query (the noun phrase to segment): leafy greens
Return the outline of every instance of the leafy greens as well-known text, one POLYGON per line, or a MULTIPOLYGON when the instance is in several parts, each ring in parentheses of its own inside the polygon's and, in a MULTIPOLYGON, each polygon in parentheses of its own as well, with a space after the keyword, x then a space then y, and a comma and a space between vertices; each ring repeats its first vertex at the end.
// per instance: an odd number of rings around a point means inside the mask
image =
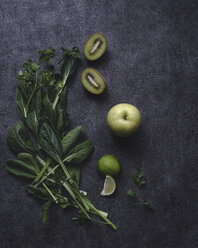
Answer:
POLYGON ((80 216, 73 219, 81 222, 86 220, 102 222, 91 217, 92 214, 102 218, 104 223, 109 224, 114 230, 117 227, 107 218, 107 214, 96 209, 93 205, 79 188, 80 174, 80 167, 78 164, 85 160, 94 149, 90 139, 77 144, 76 143, 82 131, 83 127, 79 126, 72 130, 68 131, 69 116, 66 110, 67 104, 67 83, 70 76, 74 73, 80 54, 78 48, 74 47, 72 50, 62 49, 63 54, 58 63, 60 66, 60 73, 55 73, 55 66, 52 62, 55 55, 55 50, 51 48, 39 51, 39 56, 37 62, 29 60, 22 65, 23 69, 19 71, 18 77, 19 81, 16 98, 17 109, 22 121, 16 123, 8 132, 7 143, 10 149, 18 158, 7 161, 6 167, 9 173, 19 177, 27 179, 30 183, 27 187, 27 191, 30 196, 35 197, 42 201, 42 219, 44 223, 47 218, 47 213, 50 206, 55 203, 62 208, 72 207, 77 208, 80 216))

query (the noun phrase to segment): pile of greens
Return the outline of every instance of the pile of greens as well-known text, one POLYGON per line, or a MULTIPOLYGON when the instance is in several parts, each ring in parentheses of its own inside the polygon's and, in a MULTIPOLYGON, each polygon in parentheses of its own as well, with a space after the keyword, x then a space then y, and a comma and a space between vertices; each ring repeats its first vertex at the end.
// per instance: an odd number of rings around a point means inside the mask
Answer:
POLYGON ((107 219, 107 213, 97 210, 86 196, 86 192, 79 190, 80 168, 78 164, 87 158, 93 150, 93 146, 89 139, 76 145, 78 137, 82 131, 82 125, 68 132, 69 115, 66 111, 67 83, 69 77, 75 70, 77 60, 81 57, 78 48, 74 47, 72 50, 62 49, 63 54, 58 63, 60 67, 60 73, 55 73, 55 67, 52 61, 55 54, 55 49, 49 48, 39 52, 38 62, 29 60, 22 65, 23 70, 19 71, 18 79, 20 80, 17 89, 17 97, 16 102, 21 121, 16 123, 9 131, 7 141, 10 150, 16 155, 16 159, 7 160, 6 168, 13 175, 29 180, 30 184, 27 187, 28 194, 43 201, 42 209, 43 223, 47 218, 47 212, 50 206, 54 203, 62 208, 73 207, 78 210, 79 216, 73 219, 79 222, 86 220, 94 221, 109 224, 112 228, 116 230, 116 226, 107 219), (101 217, 103 220, 94 219, 94 215, 101 217))

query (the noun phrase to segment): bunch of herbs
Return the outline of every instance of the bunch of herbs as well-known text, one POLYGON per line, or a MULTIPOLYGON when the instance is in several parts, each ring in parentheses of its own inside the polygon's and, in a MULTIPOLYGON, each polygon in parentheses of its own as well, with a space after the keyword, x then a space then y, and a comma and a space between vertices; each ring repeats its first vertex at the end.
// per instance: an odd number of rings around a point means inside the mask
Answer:
POLYGON ((42 207, 42 217, 44 223, 47 218, 47 213, 49 208, 52 204, 56 204, 62 208, 73 207, 78 210, 79 216, 72 219, 81 222, 85 220, 100 222, 110 225, 114 230, 116 227, 107 217, 107 213, 97 210, 87 197, 85 193, 79 189, 80 172, 80 168, 79 164, 89 156, 93 150, 93 146, 90 140, 76 144, 83 128, 82 126, 77 126, 74 130, 68 131, 69 116, 66 110, 67 104, 67 85, 68 79, 75 70, 77 61, 80 57, 79 49, 75 47, 72 50, 62 49, 63 54, 61 58, 58 62, 60 69, 59 73, 55 73, 55 67, 52 61, 55 55, 55 49, 49 48, 39 52, 39 56, 37 62, 29 60, 22 65, 23 69, 19 71, 18 78, 20 82, 18 83, 16 102, 21 121, 17 122, 9 131, 7 141, 10 150, 16 155, 16 159, 12 159, 7 162, 6 167, 9 172, 14 175, 25 179, 29 181, 27 188, 28 194, 39 199, 43 202, 42 207), (92 217, 94 215, 98 216, 103 219, 101 221, 92 217))

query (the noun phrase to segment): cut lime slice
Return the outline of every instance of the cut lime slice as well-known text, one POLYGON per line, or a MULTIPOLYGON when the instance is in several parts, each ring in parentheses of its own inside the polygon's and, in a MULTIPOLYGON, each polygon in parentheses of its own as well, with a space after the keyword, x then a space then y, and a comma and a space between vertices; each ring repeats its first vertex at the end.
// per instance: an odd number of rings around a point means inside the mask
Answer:
POLYGON ((111 176, 108 175, 107 174, 105 179, 103 191, 101 193, 102 196, 107 196, 113 194, 116 188, 116 184, 114 180, 111 176))

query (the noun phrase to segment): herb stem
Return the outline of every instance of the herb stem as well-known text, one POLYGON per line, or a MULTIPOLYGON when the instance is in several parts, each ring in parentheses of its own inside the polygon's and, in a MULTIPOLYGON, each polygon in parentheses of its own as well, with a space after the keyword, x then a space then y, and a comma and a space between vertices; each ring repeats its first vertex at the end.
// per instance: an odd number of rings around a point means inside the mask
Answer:
POLYGON ((109 219, 104 216, 106 215, 103 215, 100 211, 95 208, 91 202, 88 203, 93 210, 103 219, 104 219, 106 223, 110 225, 114 230, 117 230, 117 228, 109 219))
POLYGON ((58 92, 52 106, 52 109, 55 110, 57 104, 59 99, 59 97, 65 86, 67 79, 69 75, 69 71, 64 77, 62 87, 58 92))
POLYGON ((79 190, 76 186, 76 185, 70 175, 69 172, 62 161, 58 155, 58 159, 61 166, 66 176, 73 187, 73 189, 76 193, 80 199, 87 211, 89 210, 89 207, 84 200, 80 192, 79 191, 79 190))
POLYGON ((29 98, 25 108, 26 114, 27 115, 28 110, 30 102, 38 87, 37 86, 36 84, 29 98))
POLYGON ((58 164, 46 174, 35 186, 35 187, 39 187, 37 186, 41 184, 39 183, 41 183, 51 174, 61 165, 58 164))
POLYGON ((57 199, 56 198, 51 191, 44 182, 42 184, 48 192, 55 202, 58 203, 57 199))
POLYGON ((41 178, 43 174, 46 170, 50 164, 51 163, 51 159, 49 158, 41 170, 38 174, 36 178, 34 179, 33 183, 38 182, 40 178, 41 178))
POLYGON ((70 186, 65 182, 63 182, 63 185, 68 192, 72 197, 78 206, 82 211, 88 219, 92 219, 91 218, 81 204, 77 201, 76 197, 70 188, 70 186))

